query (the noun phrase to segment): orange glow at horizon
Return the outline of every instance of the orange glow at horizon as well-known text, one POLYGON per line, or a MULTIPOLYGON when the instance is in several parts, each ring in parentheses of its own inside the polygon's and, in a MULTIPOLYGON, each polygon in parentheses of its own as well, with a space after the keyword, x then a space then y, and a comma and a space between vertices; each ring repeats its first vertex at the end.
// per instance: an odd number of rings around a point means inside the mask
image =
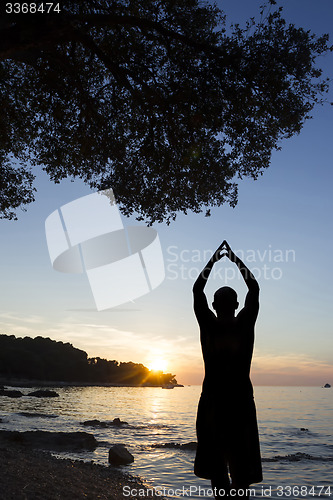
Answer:
POLYGON ((168 366, 168 362, 164 358, 158 357, 157 357, 151 361, 148 365, 148 368, 152 371, 161 371, 165 372, 168 366))

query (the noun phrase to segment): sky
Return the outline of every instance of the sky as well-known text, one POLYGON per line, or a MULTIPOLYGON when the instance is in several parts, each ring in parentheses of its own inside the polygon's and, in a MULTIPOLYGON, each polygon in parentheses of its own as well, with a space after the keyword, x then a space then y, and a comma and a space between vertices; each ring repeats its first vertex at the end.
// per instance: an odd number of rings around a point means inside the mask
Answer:
MULTIPOLYGON (((164 281, 149 293, 135 300, 107 310, 97 312, 86 274, 58 273, 51 265, 45 235, 45 219, 63 205, 92 192, 79 180, 63 182, 57 185, 50 182, 44 172, 36 171, 36 202, 28 206, 27 212, 19 212, 19 221, 1 221, 1 249, 0 333, 22 337, 39 335, 72 344, 93 356, 158 366, 176 375, 178 382, 184 384, 201 384, 203 377, 203 365, 199 340, 199 330, 193 313, 192 288, 194 281, 214 250, 225 238, 257 277, 261 288, 260 313, 257 321, 255 347, 252 368, 253 385, 323 385, 327 382, 333 384, 332 298, 332 184, 333 132, 332 107, 328 104, 315 108, 300 134, 281 143, 282 150, 273 154, 271 165, 257 181, 247 179, 239 181, 239 202, 235 209, 225 206, 212 209, 211 218, 200 214, 179 215, 170 225, 155 224, 161 244, 166 274, 164 281)), ((333 4, 331 0, 286 0, 277 3, 284 6, 285 19, 319 34, 331 32, 332 44, 333 4)), ((209 303, 216 288, 226 284, 236 289, 241 305, 246 295, 246 287, 232 263, 225 259, 217 264, 206 288, 209 303)), ((259 10, 262 0, 222 0, 217 4, 225 9, 229 22, 242 22, 259 10)), ((333 78, 333 53, 319 60, 328 77, 333 78)), ((123 217, 124 225, 138 224, 135 220, 123 217)), ((327 99, 333 101, 333 86, 327 99)))

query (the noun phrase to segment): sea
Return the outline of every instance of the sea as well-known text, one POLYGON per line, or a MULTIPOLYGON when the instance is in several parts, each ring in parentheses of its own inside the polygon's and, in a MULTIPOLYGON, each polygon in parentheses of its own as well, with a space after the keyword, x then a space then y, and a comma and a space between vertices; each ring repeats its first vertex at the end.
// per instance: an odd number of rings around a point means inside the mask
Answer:
MULTIPOLYGON (((68 387, 55 388, 60 397, 50 398, 22 397, 16 399, 0 396, 0 429, 9 430, 83 431, 92 433, 100 444, 95 451, 57 454, 64 457, 98 463, 108 467, 108 450, 114 444, 124 444, 136 459, 131 465, 120 467, 124 471, 144 479, 149 488, 155 488, 159 496, 185 499, 212 498, 213 493, 209 481, 197 478, 193 473, 194 452, 193 445, 182 446, 196 441, 195 428, 196 411, 201 390, 201 386, 186 386, 169 389, 158 387, 68 387), (82 425, 84 421, 97 420, 104 423, 106 427, 82 425), (107 426, 115 418, 128 423, 120 426, 107 426)), ((250 498, 285 498, 333 498, 333 388, 311 387, 277 387, 255 386, 255 393, 263 466, 263 483, 251 485, 250 498)), ((144 498, 142 491, 130 491, 129 486, 124 491, 124 497, 144 498)), ((33 388, 17 388, 27 395, 33 388)))

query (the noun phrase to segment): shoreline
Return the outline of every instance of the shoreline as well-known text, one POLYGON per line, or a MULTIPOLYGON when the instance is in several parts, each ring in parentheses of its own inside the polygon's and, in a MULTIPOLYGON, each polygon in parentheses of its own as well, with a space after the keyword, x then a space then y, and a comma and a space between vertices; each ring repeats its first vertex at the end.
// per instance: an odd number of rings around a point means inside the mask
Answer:
MULTIPOLYGON (((139 388, 137 387, 147 388, 145 387, 154 388, 161 388, 165 387, 165 384, 160 385, 146 384, 123 384, 119 383, 86 382, 78 382, 56 381, 51 381, 31 379, 9 379, 0 377, 0 386, 15 387, 25 387, 29 388, 34 387, 51 387, 55 388, 68 387, 132 387, 139 388)), ((166 384, 171 385, 175 388, 176 387, 184 387, 184 385, 176 383, 178 384, 166 384)))
POLYGON ((0 468, 1 472, 0 487, 0 500, 71 500, 75 499, 104 500, 113 500, 136 499, 143 496, 157 500, 164 499, 153 491, 153 487, 148 485, 145 480, 137 476, 133 476, 118 467, 108 466, 66 458, 57 458, 49 452, 21 446, 5 444, 7 446, 0 446, 0 468), (138 492, 135 496, 128 494, 131 490, 138 492))

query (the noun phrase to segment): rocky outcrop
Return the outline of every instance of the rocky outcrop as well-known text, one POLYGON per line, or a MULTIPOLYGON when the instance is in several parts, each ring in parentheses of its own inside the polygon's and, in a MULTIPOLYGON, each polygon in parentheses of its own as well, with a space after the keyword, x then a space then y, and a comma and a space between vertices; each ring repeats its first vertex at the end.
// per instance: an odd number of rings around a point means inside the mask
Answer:
POLYGON ((58 415, 51 414, 47 414, 34 412, 19 412, 16 414, 29 418, 58 418, 58 415))
POLYGON ((122 421, 118 418, 114 418, 113 421, 108 421, 90 420, 82 422, 81 425, 87 426, 104 428, 117 426, 115 427, 120 427, 124 425, 129 425, 128 422, 122 421))
POLYGON ((17 390, 0 389, 0 396, 5 396, 14 398, 18 398, 24 396, 24 395, 21 391, 17 390))
POLYGON ((134 462, 134 458, 132 454, 128 451, 124 445, 120 444, 115 444, 117 445, 112 446, 109 451, 109 463, 112 465, 127 465, 133 462, 134 462))
POLYGON ((0 433, 0 444, 17 444, 41 449, 59 451, 93 450, 97 447, 98 443, 93 435, 85 432, 60 432, 38 431, 27 431, 23 432, 13 431, 6 431, 2 430, 0 433))
POLYGON ((1 389, 0 387, 0 396, 5 396, 9 397, 16 398, 24 396, 31 396, 40 398, 45 397, 57 397, 60 395, 56 392, 51 390, 39 390, 33 391, 27 394, 23 394, 20 390, 8 389, 1 389))
POLYGON ((197 442, 191 442, 180 444, 182 443, 176 443, 170 442, 172 443, 158 443, 151 445, 152 447, 157 448, 165 448, 178 449, 191 451, 195 451, 197 448, 197 442))
POLYGON ((57 392, 50 390, 37 390, 27 394, 27 396, 31 396, 40 398, 45 397, 59 397, 59 395, 57 392))

